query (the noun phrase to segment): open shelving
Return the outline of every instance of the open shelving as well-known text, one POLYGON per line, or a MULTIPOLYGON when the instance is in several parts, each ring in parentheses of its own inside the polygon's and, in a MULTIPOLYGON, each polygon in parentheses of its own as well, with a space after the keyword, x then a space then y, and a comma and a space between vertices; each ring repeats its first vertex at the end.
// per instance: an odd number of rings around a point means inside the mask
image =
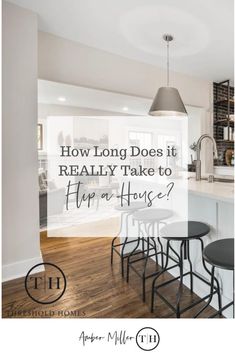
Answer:
POLYGON ((227 142, 234 143, 234 141, 230 136, 230 134, 228 134, 228 139, 221 139, 221 135, 219 132, 219 128, 222 127, 226 127, 234 129, 234 121, 235 120, 231 119, 231 116, 234 112, 234 100, 232 96, 231 98, 231 93, 230 80, 226 80, 218 83, 214 83, 215 87, 214 113, 215 138, 216 142, 223 142, 221 141, 227 142), (219 89, 223 89, 225 97, 221 98, 219 94, 219 89))

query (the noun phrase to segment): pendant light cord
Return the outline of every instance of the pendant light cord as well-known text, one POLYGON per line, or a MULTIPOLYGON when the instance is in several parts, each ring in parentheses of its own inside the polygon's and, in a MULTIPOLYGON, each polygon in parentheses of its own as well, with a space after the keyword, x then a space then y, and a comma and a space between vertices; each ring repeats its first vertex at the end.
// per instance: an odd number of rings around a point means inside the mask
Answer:
POLYGON ((169 41, 167 41, 167 87, 169 87, 169 41))

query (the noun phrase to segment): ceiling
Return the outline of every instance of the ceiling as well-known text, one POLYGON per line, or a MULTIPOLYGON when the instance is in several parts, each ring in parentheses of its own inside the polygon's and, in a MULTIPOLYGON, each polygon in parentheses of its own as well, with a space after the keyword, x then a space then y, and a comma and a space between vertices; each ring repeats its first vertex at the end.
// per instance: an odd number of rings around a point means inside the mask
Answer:
POLYGON ((135 60, 162 67, 166 66, 165 56, 166 52, 165 44, 161 38, 164 33, 172 33, 175 39, 171 44, 170 49, 171 60, 170 65, 172 70, 215 81, 223 80, 228 78, 233 79, 233 13, 233 0, 117 0, 14 0, 9 1, 32 10, 38 13, 40 30, 93 47, 135 60))

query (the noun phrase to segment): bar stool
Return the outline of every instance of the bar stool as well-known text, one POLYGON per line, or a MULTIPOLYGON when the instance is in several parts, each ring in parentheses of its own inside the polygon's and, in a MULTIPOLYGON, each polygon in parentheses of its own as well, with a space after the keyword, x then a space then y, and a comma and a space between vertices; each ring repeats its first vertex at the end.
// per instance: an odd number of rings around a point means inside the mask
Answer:
MULTIPOLYGON (((205 223, 193 221, 189 221, 187 222, 176 222, 166 225, 161 231, 162 236, 166 241, 166 262, 162 271, 157 275, 153 281, 152 286, 151 311, 152 313, 154 309, 154 295, 157 294, 175 313, 177 318, 180 318, 181 314, 192 308, 206 299, 210 297, 211 293, 188 306, 181 309, 181 300, 183 288, 183 277, 190 275, 190 289, 193 293, 193 277, 196 277, 207 285, 211 286, 211 283, 197 273, 193 271, 192 264, 190 257, 190 249, 189 244, 191 240, 197 240, 200 242, 202 255, 204 247, 202 237, 206 235, 210 232, 210 227, 205 223), (179 279, 179 286, 176 297, 176 306, 172 305, 159 291, 160 288, 169 284, 179 279), (178 262, 175 266, 168 267, 169 258, 169 251, 173 249, 172 242, 180 242, 180 253, 178 254, 178 262), (179 268, 180 275, 170 280, 164 282, 158 285, 156 283, 160 276, 165 272, 178 266, 179 268), (190 270, 185 273, 183 268, 184 260, 188 260, 190 270), (187 236, 185 236, 185 231, 187 228, 187 236)), ((219 284, 217 279, 215 279, 216 286, 212 286, 212 290, 213 294, 217 293, 218 297, 218 304, 221 309, 221 300, 219 284)), ((206 268, 204 260, 202 258, 202 264, 207 273, 211 274, 211 272, 206 268)))
MULTIPOLYGON (((215 241, 206 246, 203 252, 203 259, 212 266, 211 271, 211 276, 210 295, 209 299, 205 306, 195 315, 195 319, 197 317, 208 307, 212 300, 213 296, 213 287, 215 279, 214 273, 216 268, 221 268, 219 269, 234 271, 234 238, 226 238, 228 239, 223 239, 215 241)), ((231 306, 234 305, 234 301, 231 302, 222 307, 214 314, 209 318, 212 318, 218 315, 221 315, 222 312, 231 306)), ((234 318, 234 312, 233 315, 234 318)))
POLYGON ((125 254, 125 248, 127 244, 131 244, 132 243, 137 242, 137 239, 128 240, 128 236, 129 218, 133 213, 146 207, 147 207, 146 203, 137 201, 129 204, 123 205, 125 206, 117 205, 115 207, 116 210, 121 211, 121 217, 120 228, 118 234, 112 239, 111 248, 111 267, 113 264, 113 256, 114 252, 120 257, 121 261, 121 272, 123 278, 124 276, 124 261, 127 256, 127 254, 125 254), (116 244, 115 243, 116 239, 120 236, 123 226, 124 218, 126 222, 126 233, 123 242, 116 244), (121 251, 117 250, 121 247, 121 251))
POLYGON ((146 279, 151 278, 159 272, 158 267, 158 255, 161 255, 161 262, 162 268, 164 263, 163 257, 164 253, 163 250, 163 246, 159 238, 159 227, 161 223, 168 218, 172 217, 173 213, 172 211, 167 209, 153 208, 136 211, 133 215, 134 222, 138 222, 138 237, 136 245, 132 252, 128 254, 127 261, 127 275, 126 279, 129 283, 129 275, 130 267, 142 280, 142 296, 143 302, 145 302, 146 296, 146 279), (146 273, 148 260, 154 256, 156 260, 156 271, 147 275, 146 273), (144 265, 143 270, 141 273, 135 268, 134 264, 140 261, 144 261, 144 265), (160 251, 157 251, 155 236, 160 246, 160 251), (138 250, 140 244, 140 240, 142 240, 142 250, 138 250), (136 258, 137 254, 142 254, 142 257, 136 258), (155 234, 155 226, 157 226, 157 230, 155 234), (152 227, 152 235, 149 234, 152 227))

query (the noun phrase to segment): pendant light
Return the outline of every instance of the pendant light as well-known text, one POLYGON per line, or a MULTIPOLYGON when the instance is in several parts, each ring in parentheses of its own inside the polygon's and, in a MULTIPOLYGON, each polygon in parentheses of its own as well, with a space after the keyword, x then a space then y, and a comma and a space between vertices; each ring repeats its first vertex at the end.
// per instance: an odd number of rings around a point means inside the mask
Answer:
POLYGON ((168 34, 164 34, 163 38, 167 43, 167 87, 160 87, 155 97, 149 112, 149 115, 156 116, 187 116, 187 112, 184 105, 179 93, 177 89, 169 86, 169 42, 173 41, 173 36, 168 34))

